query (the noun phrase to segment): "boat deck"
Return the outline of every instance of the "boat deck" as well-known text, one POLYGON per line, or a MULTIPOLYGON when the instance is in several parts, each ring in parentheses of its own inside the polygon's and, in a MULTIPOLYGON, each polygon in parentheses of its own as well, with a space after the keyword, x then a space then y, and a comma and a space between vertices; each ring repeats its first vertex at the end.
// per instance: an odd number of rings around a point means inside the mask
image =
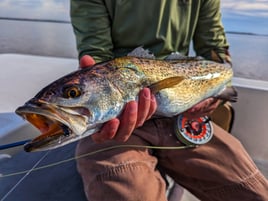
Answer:
MULTIPOLYGON (((30 201, 33 200, 78 200, 82 201, 85 200, 82 183, 76 169, 74 157, 75 143, 57 149, 45 152, 29 153, 22 151, 22 147, 19 147, 0 151, 0 174, 5 177, 0 177, 0 201, 12 201, 17 199, 30 201), (56 165, 59 161, 65 161, 56 165)), ((5 69, 5 73, 0 75, 0 85, 5 87, 0 88, 0 94, 5 94, 5 99, 0 106, 0 145, 22 140, 29 139, 38 134, 37 131, 16 115, 14 113, 15 109, 30 98, 50 81, 77 68, 77 61, 74 59, 61 59, 53 57, 45 57, 24 55, 4 54, 0 56, 0 66, 7 65, 10 67, 5 69), (20 77, 13 78, 14 73, 20 71, 20 77), (11 79, 13 85, 7 85, 11 79), (19 91, 23 91, 23 93, 16 93, 19 91)), ((241 79, 235 77, 234 82, 238 89, 240 99, 238 104, 234 105, 237 115, 233 134, 240 139, 266 177, 268 177, 268 153, 267 136, 264 132, 268 111, 265 100, 268 100, 268 86, 266 82, 265 83, 249 80, 245 81, 251 86, 243 89, 241 79), (256 82, 262 86, 260 87, 256 86, 256 82), (245 107, 249 108, 245 111, 245 107), (246 123, 251 121, 251 124, 246 123)), ((185 192, 182 201, 196 201, 197 199, 187 192, 185 192)))
POLYGON ((57 200, 74 201, 72 200, 86 201, 86 199, 83 190, 83 185, 81 179, 76 170, 76 165, 74 160, 50 167, 53 163, 70 159, 74 156, 75 145, 74 143, 62 148, 51 151, 31 153, 31 154, 21 151, 10 159, 9 158, 0 160, 0 173, 6 177, 0 178, 0 201, 7 201, 22 200, 33 201, 40 200, 53 201, 57 200), (9 174, 15 174, 21 172, 21 174, 8 176, 9 174), (41 168, 47 165, 49 165, 49 167, 41 168))

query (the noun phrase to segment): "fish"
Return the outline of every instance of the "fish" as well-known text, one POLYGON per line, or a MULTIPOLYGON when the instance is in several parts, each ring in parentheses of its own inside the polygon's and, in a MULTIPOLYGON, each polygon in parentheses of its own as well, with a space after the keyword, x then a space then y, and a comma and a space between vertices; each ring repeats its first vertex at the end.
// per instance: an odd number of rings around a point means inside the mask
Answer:
POLYGON ((168 57, 164 60, 157 59, 148 50, 138 47, 125 56, 98 63, 90 67, 76 70, 58 79, 42 89, 31 99, 21 106, 17 108, 15 112, 39 130, 40 134, 24 146, 25 152, 43 151, 57 148, 81 139, 99 131, 104 123, 120 115, 123 110, 126 103, 133 100, 138 100, 138 95, 141 89, 148 87, 155 96, 157 103, 157 109, 155 115, 165 117, 172 117, 180 114, 206 98, 213 97, 227 101, 235 102, 237 99, 237 93, 231 82, 233 75, 233 71, 230 65, 216 62, 197 57, 187 57, 176 53, 168 57))

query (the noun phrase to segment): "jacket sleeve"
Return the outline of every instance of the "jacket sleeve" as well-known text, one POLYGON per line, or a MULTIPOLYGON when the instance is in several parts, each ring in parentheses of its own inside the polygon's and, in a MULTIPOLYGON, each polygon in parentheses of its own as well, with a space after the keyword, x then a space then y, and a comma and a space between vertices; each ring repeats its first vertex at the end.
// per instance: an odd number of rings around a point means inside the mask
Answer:
POLYGON ((113 45, 111 35, 111 24, 107 10, 102 0, 71 0, 71 12, 70 10, 71 21, 76 39, 77 49, 79 54, 79 58, 86 54, 90 55, 98 62, 107 60, 113 57, 112 48, 113 50, 113 45))
POLYGON ((220 4, 220 0, 203 0, 200 9, 196 30, 195 31, 193 40, 194 48, 197 54, 206 58, 209 59, 221 62, 226 62, 231 63, 231 59, 228 50, 229 46, 227 42, 224 30, 221 19, 220 4))

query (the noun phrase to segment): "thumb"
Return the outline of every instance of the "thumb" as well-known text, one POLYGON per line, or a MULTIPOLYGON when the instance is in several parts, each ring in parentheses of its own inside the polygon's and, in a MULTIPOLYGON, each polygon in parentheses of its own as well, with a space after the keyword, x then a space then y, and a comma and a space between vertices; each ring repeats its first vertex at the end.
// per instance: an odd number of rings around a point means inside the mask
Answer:
POLYGON ((92 66, 96 63, 94 59, 90 56, 89 55, 85 55, 83 56, 82 56, 79 63, 80 63, 80 68, 84 68, 92 66))

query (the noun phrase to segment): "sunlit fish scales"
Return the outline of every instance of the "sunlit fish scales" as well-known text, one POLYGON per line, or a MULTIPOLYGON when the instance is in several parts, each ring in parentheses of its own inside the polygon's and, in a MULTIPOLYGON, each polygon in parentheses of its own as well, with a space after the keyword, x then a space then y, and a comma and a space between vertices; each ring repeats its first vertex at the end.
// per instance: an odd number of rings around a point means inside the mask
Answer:
POLYGON ((137 100, 139 91, 145 87, 149 87, 156 97, 158 106, 156 114, 167 117, 175 116, 187 110, 197 103, 209 97, 216 97, 226 100, 235 101, 237 95, 234 89, 229 86, 233 75, 233 71, 229 65, 218 63, 197 58, 190 58, 186 57, 177 59, 167 60, 156 60, 146 51, 141 48, 134 49, 135 54, 131 53, 127 56, 96 64, 93 67, 79 70, 60 78, 43 89, 32 99, 16 110, 16 113, 20 115, 40 130, 42 134, 28 143, 25 147, 25 151, 34 151, 51 149, 59 147, 85 137, 99 130, 104 123, 120 114, 126 103, 132 100, 137 100))

